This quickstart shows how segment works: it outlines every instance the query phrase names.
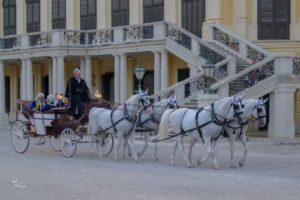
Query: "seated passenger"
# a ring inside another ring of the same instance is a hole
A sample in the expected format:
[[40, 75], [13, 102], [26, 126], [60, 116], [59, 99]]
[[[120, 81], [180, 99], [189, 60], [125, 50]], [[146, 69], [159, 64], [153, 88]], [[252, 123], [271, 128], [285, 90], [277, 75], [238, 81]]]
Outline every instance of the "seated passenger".
[[38, 93], [34, 101], [31, 103], [30, 108], [33, 111], [40, 111], [44, 108], [46, 104], [45, 100], [45, 96], [44, 93], [40, 93], [42, 92]]
[[39, 111], [44, 112], [48, 110], [52, 110], [50, 109], [56, 107], [57, 103], [57, 101], [54, 95], [48, 95], [47, 97], [47, 101], [45, 105], [45, 106]]
[[63, 99], [64, 97], [62, 93], [58, 93], [56, 96], [56, 100], [57, 104], [56, 107], [61, 107], [65, 106]]

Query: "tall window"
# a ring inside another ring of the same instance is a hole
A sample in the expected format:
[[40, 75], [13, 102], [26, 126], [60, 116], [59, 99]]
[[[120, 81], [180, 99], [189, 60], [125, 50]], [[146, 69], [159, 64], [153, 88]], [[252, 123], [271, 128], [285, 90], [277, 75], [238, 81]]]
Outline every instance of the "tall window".
[[193, 33], [198, 36], [201, 37], [202, 33], [202, 25], [205, 20], [205, 0], [182, 0], [182, 27]]
[[96, 0], [80, 0], [80, 22], [81, 30], [89, 30], [96, 29], [96, 21], [97, 23], [96, 17], [97, 19], [96, 12], [97, 9], [96, 4]]
[[159, 21], [163, 21], [164, 19], [164, 0], [143, 0], [144, 18], [144, 23], [149, 23]]
[[66, 0], [52, 0], [52, 29], [65, 29], [66, 27]]
[[258, 0], [258, 38], [261, 39], [289, 39], [290, 31], [290, 11], [291, 9], [290, 4], [290, 0]]
[[4, 35], [12, 35], [16, 34], [16, 4], [15, 0], [4, 0], [3, 3], [3, 9], [4, 29]]
[[111, 1], [112, 5], [112, 11], [111, 9], [112, 15], [112, 25], [113, 27], [118, 26], [128, 25], [129, 23], [129, 0], [113, 0]]
[[40, 30], [40, 0], [26, 0], [27, 10], [27, 31], [28, 33], [33, 32], [39, 32]]

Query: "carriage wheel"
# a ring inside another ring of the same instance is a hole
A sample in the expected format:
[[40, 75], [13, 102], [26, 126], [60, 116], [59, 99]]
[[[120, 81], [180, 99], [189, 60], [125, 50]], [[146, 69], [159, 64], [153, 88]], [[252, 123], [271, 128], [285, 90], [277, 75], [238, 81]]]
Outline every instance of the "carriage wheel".
[[112, 152], [114, 144], [114, 138], [113, 134], [109, 133], [102, 133], [99, 140], [97, 140], [96, 144], [97, 150], [103, 158], [107, 156]]
[[61, 151], [60, 143], [60, 139], [61, 138], [52, 136], [48, 139], [50, 140], [50, 144], [53, 150], [56, 151]]
[[71, 128], [67, 128], [63, 130], [60, 136], [59, 142], [60, 144], [60, 148], [62, 152], [65, 157], [71, 157], [75, 154], [77, 146], [77, 142], [75, 133]]
[[27, 125], [23, 122], [18, 120], [14, 122], [11, 129], [11, 141], [14, 148], [18, 153], [25, 153], [29, 146], [29, 133], [27, 127]]

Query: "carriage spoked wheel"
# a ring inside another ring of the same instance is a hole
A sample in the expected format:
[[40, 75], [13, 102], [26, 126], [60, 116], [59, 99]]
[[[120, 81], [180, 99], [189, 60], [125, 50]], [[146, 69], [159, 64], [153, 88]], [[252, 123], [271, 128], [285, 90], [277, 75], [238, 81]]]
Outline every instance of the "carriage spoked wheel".
[[77, 146], [77, 141], [75, 131], [70, 128], [65, 128], [60, 135], [59, 144], [60, 142], [60, 148], [62, 152], [65, 157], [71, 157], [75, 154]]
[[56, 151], [61, 151], [60, 140], [59, 136], [55, 137], [56, 136], [50, 136], [49, 138], [50, 144], [53, 150]]
[[110, 133], [103, 133], [96, 137], [100, 139], [97, 139], [96, 142], [97, 152], [103, 157], [105, 157], [109, 155], [112, 152], [114, 144], [114, 135]]
[[18, 120], [14, 122], [11, 129], [11, 141], [14, 148], [18, 153], [25, 153], [29, 146], [29, 132], [27, 128], [27, 125], [22, 121]]

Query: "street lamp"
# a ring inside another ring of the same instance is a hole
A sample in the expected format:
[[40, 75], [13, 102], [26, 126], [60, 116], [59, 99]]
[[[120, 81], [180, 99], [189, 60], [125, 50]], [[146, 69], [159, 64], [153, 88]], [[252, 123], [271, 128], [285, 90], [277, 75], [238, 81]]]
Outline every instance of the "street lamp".
[[205, 93], [210, 94], [212, 93], [211, 85], [212, 83], [212, 77], [211, 77], [213, 72], [215, 68], [216, 67], [212, 64], [208, 64], [204, 66], [203, 67], [205, 74], [206, 75], [204, 81], [205, 79], [205, 89], [204, 87]]
[[138, 91], [140, 91], [142, 89], [141, 82], [143, 78], [145, 73], [145, 69], [143, 65], [139, 64], [135, 69], [135, 74], [138, 81]]

